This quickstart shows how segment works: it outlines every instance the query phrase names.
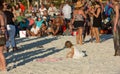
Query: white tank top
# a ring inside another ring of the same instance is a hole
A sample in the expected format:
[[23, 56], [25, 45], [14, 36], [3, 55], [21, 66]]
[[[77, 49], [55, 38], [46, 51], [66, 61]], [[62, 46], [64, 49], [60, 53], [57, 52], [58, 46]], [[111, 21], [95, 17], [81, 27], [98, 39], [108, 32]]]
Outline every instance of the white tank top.
[[80, 58], [85, 56], [85, 53], [81, 52], [74, 46], [73, 45], [74, 51], [73, 59], [80, 59]]

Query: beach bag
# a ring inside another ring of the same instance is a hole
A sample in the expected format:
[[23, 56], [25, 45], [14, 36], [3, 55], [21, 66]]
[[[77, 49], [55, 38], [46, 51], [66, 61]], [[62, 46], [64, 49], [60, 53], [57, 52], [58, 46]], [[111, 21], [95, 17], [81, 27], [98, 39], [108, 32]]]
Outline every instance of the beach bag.
[[20, 32], [19, 30], [20, 38], [22, 38], [26, 37], [26, 31], [25, 30], [21, 30]]
[[4, 35], [0, 29], [0, 46], [4, 46], [6, 43], [6, 42], [5, 33]]

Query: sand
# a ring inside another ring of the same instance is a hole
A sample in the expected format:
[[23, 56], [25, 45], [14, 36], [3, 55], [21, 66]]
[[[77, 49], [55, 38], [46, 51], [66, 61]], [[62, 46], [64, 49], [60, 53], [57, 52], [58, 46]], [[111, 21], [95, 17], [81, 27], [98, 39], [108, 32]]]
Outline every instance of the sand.
[[[17, 44], [17, 45], [19, 48], [19, 50], [14, 52], [5, 53], [7, 64], [8, 74], [120, 74], [120, 66], [119, 61], [120, 63], [120, 57], [118, 56], [112, 56], [114, 55], [113, 36], [111, 35], [102, 35], [101, 38], [101, 43], [97, 43], [93, 42], [94, 43], [89, 42], [90, 36], [87, 36], [87, 39], [86, 37], [84, 45], [82, 45], [76, 44], [75, 36], [66, 36], [50, 37], [52, 36], [47, 37], [37, 38], [38, 37], [22, 38], [16, 38]], [[64, 44], [66, 40], [70, 40], [80, 51], [86, 51], [86, 52], [88, 56], [80, 59], [67, 59], [65, 58], [67, 53], [70, 50], [66, 48], [64, 48]], [[2, 74], [1, 71], [0, 74]]]

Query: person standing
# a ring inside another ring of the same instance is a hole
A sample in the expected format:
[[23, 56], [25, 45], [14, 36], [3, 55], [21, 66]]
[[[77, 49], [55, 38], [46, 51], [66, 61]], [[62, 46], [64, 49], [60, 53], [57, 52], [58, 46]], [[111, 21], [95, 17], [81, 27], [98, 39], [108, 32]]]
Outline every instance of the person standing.
[[[6, 24], [5, 17], [3, 11], [2, 13], [3, 8], [3, 4], [4, 0], [0, 0], [0, 31], [4, 34], [4, 38], [5, 38], [5, 34], [6, 28], [5, 30]], [[0, 68], [2, 71], [6, 71], [6, 63], [5, 58], [3, 53], [4, 47], [5, 44], [1, 45], [0, 46]], [[0, 37], [1, 39], [1, 35], [0, 33]]]
[[66, 1], [65, 5], [64, 5], [62, 10], [64, 21], [65, 19], [65, 26], [70, 29], [71, 25], [70, 26], [70, 21], [72, 17], [71, 14], [72, 14], [72, 10], [71, 6], [70, 6], [68, 1]]
[[92, 30], [93, 28], [93, 33], [96, 39], [96, 43], [100, 43], [99, 30], [99, 29], [101, 26], [102, 19], [101, 14], [101, 10], [100, 3], [98, 2], [96, 2], [94, 3], [95, 9], [91, 10], [91, 12], [93, 16], [93, 26]]
[[83, 41], [82, 37], [84, 24], [84, 22], [85, 24], [84, 19], [86, 19], [86, 16], [83, 10], [83, 4], [79, 1], [78, 0], [75, 6], [75, 8], [73, 12], [73, 16], [72, 23], [75, 29], [76, 28], [77, 29], [77, 33], [78, 33], [76, 36], [76, 43], [82, 45], [83, 44], [82, 40]]
[[119, 4], [119, 0], [112, 0], [114, 12], [115, 12], [113, 20], [113, 39], [115, 52], [114, 56], [120, 56], [120, 11], [119, 13], [120, 8]]
[[10, 45], [12, 46], [13, 50], [13, 51], [17, 49], [15, 41], [15, 31], [16, 33], [14, 21], [15, 21], [14, 15], [11, 10], [12, 10], [12, 6], [8, 5], [7, 6], [7, 10], [4, 11], [5, 16], [6, 14], [7, 20], [7, 30], [9, 38], [6, 43], [7, 51], [8, 53]]

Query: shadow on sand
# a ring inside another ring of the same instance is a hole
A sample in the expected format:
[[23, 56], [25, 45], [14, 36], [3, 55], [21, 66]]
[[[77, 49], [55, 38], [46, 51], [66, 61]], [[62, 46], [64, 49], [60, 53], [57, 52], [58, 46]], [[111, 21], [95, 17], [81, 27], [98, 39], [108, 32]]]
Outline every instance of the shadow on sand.
[[[47, 49], [44, 49], [44, 47], [41, 48], [37, 46], [42, 46], [43, 45], [51, 42], [55, 40], [57, 40], [57, 38], [50, 38], [48, 39], [44, 39], [39, 41], [24, 45], [20, 50], [13, 53], [14, 52], [5, 53], [6, 58], [9, 56], [9, 57], [10, 58], [6, 59], [7, 63], [7, 64], [14, 63], [17, 65], [14, 65], [12, 69], [13, 69], [17, 67], [18, 66], [25, 65], [25, 64], [30, 62], [34, 60], [35, 59], [39, 58], [43, 58], [56, 53], [61, 51], [65, 48], [60, 49], [56, 49], [56, 47], [52, 47]], [[32, 50], [32, 48], [36, 48], [36, 50]], [[11, 69], [7, 69], [10, 70], [11, 70]], [[27, 51], [28, 50], [30, 51]]]
[[114, 37], [113, 36], [112, 34], [103, 34], [100, 36], [101, 42], [104, 42]]
[[[100, 43], [104, 42], [114, 37], [113, 36], [112, 34], [102, 34], [100, 37]], [[90, 39], [86, 41], [83, 42], [85, 43], [94, 42], [95, 40], [95, 38], [91, 39], [93, 40]]]

